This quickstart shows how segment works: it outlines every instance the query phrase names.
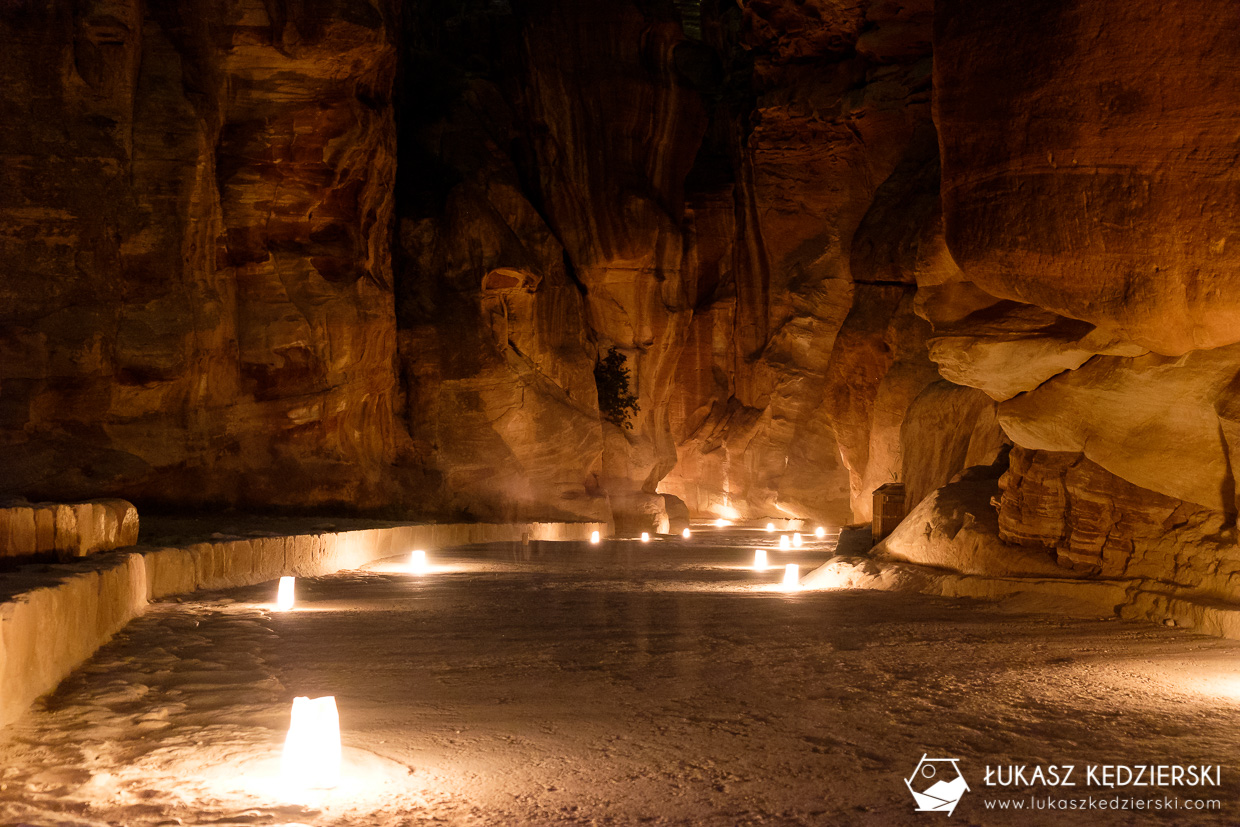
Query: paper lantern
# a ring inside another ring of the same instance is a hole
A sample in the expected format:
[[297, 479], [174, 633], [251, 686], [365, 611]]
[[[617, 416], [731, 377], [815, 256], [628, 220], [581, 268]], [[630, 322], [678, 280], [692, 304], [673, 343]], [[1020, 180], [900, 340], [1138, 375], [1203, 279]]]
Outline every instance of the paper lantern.
[[715, 528], [722, 528], [729, 524], [728, 522], [722, 518], [715, 519]]
[[757, 549], [755, 552], [753, 570], [758, 571], [767, 571], [768, 565], [767, 552], [763, 549]]
[[594, 544], [598, 544], [600, 541], [600, 533], [597, 529], [591, 534], [589, 543]]
[[790, 540], [787, 535], [782, 535], [779, 539], [779, 548], [782, 550], [789, 550], [791, 546]]
[[794, 533], [792, 536], [792, 546], [797, 548], [801, 548], [803, 544], [802, 537], [800, 533]]
[[282, 576], [279, 581], [277, 596], [277, 610], [282, 612], [290, 610], [293, 608], [295, 600], [294, 593], [294, 586], [295, 578], [291, 576]]
[[329, 789], [338, 786], [341, 767], [341, 749], [338, 714], [334, 696], [328, 696], [312, 699], [303, 695], [293, 700], [289, 730], [285, 741], [282, 758], [282, 775], [285, 782], [291, 786], [312, 789]]
[[786, 589], [795, 589], [799, 588], [799, 566], [796, 564], [786, 564], [782, 586]]
[[410, 564], [410, 572], [417, 575], [426, 574], [429, 570], [427, 556], [425, 550], [414, 550], [411, 555]]
[[820, 526], [815, 529], [815, 537], [822, 540], [825, 536], [825, 529]]
[[642, 543], [648, 543], [650, 539], [650, 536], [648, 532], [642, 532], [640, 539]]
[[691, 533], [689, 528], [685, 528], [681, 533], [682, 538], [686, 540], [690, 539]]
[[772, 522], [768, 522], [765, 527], [765, 531], [772, 534], [775, 530], [775, 526]]

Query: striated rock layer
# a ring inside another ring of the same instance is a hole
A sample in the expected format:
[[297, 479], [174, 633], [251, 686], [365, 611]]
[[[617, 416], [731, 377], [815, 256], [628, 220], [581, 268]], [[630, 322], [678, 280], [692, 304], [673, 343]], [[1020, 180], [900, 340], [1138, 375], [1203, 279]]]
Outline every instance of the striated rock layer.
[[9, 4], [0, 12], [0, 163], [5, 184], [0, 190], [0, 461], [4, 490], [36, 497], [117, 494], [149, 502], [375, 506], [402, 497], [391, 470], [400, 442], [394, 423], [396, 343], [389, 250], [395, 155], [389, 94], [396, 63], [389, 10], [362, 3], [314, 5], [103, 0], [73, 6]]
[[[935, 115], [942, 151], [942, 207], [947, 246], [959, 271], [919, 287], [920, 310], [935, 326], [928, 347], [944, 378], [982, 390], [998, 402], [998, 420], [1014, 445], [997, 523], [1003, 540], [1045, 550], [1066, 569], [1109, 577], [1139, 577], [1234, 600], [1236, 439], [1240, 365], [1236, 251], [1229, 217], [1238, 199], [1235, 59], [1240, 8], [1223, 0], [1165, 4], [1156, 10], [1113, 0], [1081, 5], [1003, 0], [982, 6], [948, 0], [935, 10]], [[1158, 84], [1148, 82], [1150, 66], [1157, 66]]]
[[[145, 503], [379, 509], [461, 519], [611, 519], [621, 531], [671, 531], [693, 519], [787, 517], [838, 525], [868, 520], [875, 488], [903, 481], [911, 520], [900, 534], [904, 556], [950, 567], [953, 550], [1000, 568], [1006, 549], [1080, 575], [1137, 577], [1229, 597], [1240, 429], [1240, 314], [1231, 215], [1237, 202], [1237, 5], [1226, 0], [1175, 1], [1154, 12], [1117, 0], [1074, 6], [1044, 2], [637, 2], [369, 0], [329, 3], [98, 0], [74, 4], [6, 4], [0, 15], [0, 453], [0, 494], [62, 500], [120, 496]], [[594, 368], [612, 350], [622, 357], [634, 408], [609, 411]], [[1013, 446], [995, 514], [965, 470], [999, 460]]]
[[[937, 142], [930, 118], [930, 3], [919, 9], [802, 9], [793, 3], [701, 8], [701, 40], [689, 38], [670, 8], [621, 2], [607, 6], [540, 0], [507, 8], [479, 2], [455, 5], [447, 20], [424, 14], [406, 32], [416, 47], [407, 62], [402, 145], [397, 292], [409, 427], [418, 464], [441, 477], [448, 502], [476, 513], [510, 513], [540, 502], [561, 512], [594, 515], [605, 499], [623, 530], [668, 529], [684, 507], [693, 517], [802, 517], [839, 524], [868, 518], [872, 490], [902, 473], [901, 428], [912, 400], [940, 375], [925, 354], [929, 326], [916, 316], [916, 276], [942, 268]], [[626, 425], [600, 419], [587, 370], [612, 347], [624, 356], [638, 409]]]
[[[872, 490], [900, 473], [900, 425], [911, 399], [938, 375], [925, 356], [925, 327], [911, 312], [915, 273], [928, 266], [920, 247], [937, 215], [937, 151], [929, 110], [930, 4], [854, 6], [776, 2], [703, 10], [703, 36], [724, 56], [726, 83], [712, 113], [713, 124], [690, 180], [689, 203], [699, 229], [713, 233], [699, 244], [699, 259], [719, 281], [696, 308], [671, 407], [680, 460], [663, 485], [700, 514], [728, 516], [800, 516], [839, 525], [868, 518]], [[733, 206], [729, 221], [721, 220], [719, 204], [725, 197]], [[729, 161], [726, 176], [713, 169], [720, 155]], [[731, 240], [721, 255], [718, 233], [731, 231]]]
[[1016, 448], [1011, 454], [1011, 467], [1001, 479], [1002, 503], [999, 519], [999, 534], [1005, 542], [1051, 549], [1059, 565], [1080, 572], [1115, 578], [1146, 578], [1177, 587], [1202, 590], [1214, 597], [1230, 597], [1239, 583], [1240, 559], [1233, 520], [1219, 512], [1143, 489], [1112, 474], [1082, 455]]

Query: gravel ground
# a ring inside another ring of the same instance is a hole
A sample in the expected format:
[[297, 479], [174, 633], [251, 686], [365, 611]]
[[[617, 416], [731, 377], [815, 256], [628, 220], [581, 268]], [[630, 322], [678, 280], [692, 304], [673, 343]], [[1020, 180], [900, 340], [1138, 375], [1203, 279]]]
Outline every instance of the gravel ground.
[[[750, 824], [946, 824], [948, 815], [917, 812], [904, 782], [924, 755], [957, 758], [970, 788], [949, 820], [954, 824], [1240, 823], [1240, 645], [1163, 627], [1032, 614], [1022, 607], [876, 592], [780, 592], [780, 571], [746, 571], [756, 545], [774, 545], [766, 533], [710, 529], [683, 541], [478, 546], [432, 554], [433, 573], [413, 577], [396, 561], [298, 583], [299, 607], [292, 613], [273, 612], [274, 584], [193, 596], [153, 606], [23, 719], [0, 734], [0, 824], [79, 825]], [[345, 743], [345, 779], [335, 791], [299, 793], [279, 785], [279, 756], [293, 695], [335, 695]], [[1205, 764], [1222, 767], [1217, 788], [1105, 790], [1083, 786], [1088, 764]], [[1054, 799], [1215, 799], [1221, 808], [1208, 813], [1172, 810], [998, 812], [985, 803]], [[1077, 765], [1074, 788], [986, 787], [985, 766]], [[800, 562], [803, 573], [831, 555], [830, 542], [770, 554], [774, 563]]]

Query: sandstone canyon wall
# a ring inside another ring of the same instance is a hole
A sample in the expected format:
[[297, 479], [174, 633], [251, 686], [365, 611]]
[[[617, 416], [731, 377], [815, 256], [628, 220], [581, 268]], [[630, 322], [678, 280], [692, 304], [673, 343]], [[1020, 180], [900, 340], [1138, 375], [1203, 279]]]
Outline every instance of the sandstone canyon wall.
[[372, 507], [404, 496], [392, 470], [402, 445], [394, 414], [396, 333], [389, 252], [395, 158], [390, 89], [397, 62], [391, 8], [364, 3], [87, 1], [6, 3], [0, 10], [0, 270], [0, 463], [5, 493], [54, 499], [114, 494], [149, 503]]
[[[443, 475], [449, 498], [479, 513], [505, 513], [535, 504], [590, 516], [609, 505], [621, 526], [667, 528], [668, 503], [683, 502], [696, 517], [799, 517], [836, 525], [868, 519], [873, 489], [929, 464], [932, 488], [961, 470], [965, 457], [923, 439], [911, 455], [900, 440], [906, 413], [919, 393], [941, 378], [926, 352], [930, 325], [917, 315], [916, 283], [947, 268], [938, 203], [938, 145], [931, 117], [931, 6], [800, 4], [660, 4], [541, 2], [424, 5], [409, 21], [404, 124], [397, 265], [398, 311], [411, 429], [421, 462]], [[589, 367], [613, 346], [626, 357], [639, 407], [629, 429], [600, 419], [590, 387]], [[976, 459], [989, 461], [1003, 440], [991, 415], [989, 437], [979, 435]], [[939, 419], [943, 440], [957, 440], [962, 424]], [[691, 6], [694, 38], [679, 18]]]
[[935, 8], [936, 121], [942, 145], [942, 199], [947, 245], [960, 270], [949, 291], [970, 297], [971, 313], [936, 325], [929, 349], [946, 379], [981, 389], [997, 401], [1001, 426], [1017, 447], [1002, 483], [999, 533], [1006, 541], [1049, 549], [1067, 568], [1110, 576], [1142, 576], [1228, 598], [1237, 571], [1235, 466], [1240, 324], [1236, 311], [1240, 270], [1232, 215], [1240, 198], [1238, 161], [1240, 7], [1220, 0], [1165, 4], [953, 3]]
[[[0, 245], [0, 494], [45, 498], [124, 496], [145, 503], [369, 509], [448, 519], [613, 519], [622, 530], [669, 529], [688, 517], [797, 518], [838, 525], [868, 520], [876, 487], [903, 481], [909, 510], [970, 466], [1009, 465], [993, 492], [998, 537], [1081, 575], [1146, 577], [1223, 592], [1236, 570], [1234, 457], [1240, 445], [1238, 248], [1230, 218], [1237, 201], [1240, 11], [1226, 0], [1184, 0], [1153, 10], [1122, 3], [778, 0], [584, 3], [559, 0], [48, 2], [4, 6], [0, 60]], [[623, 355], [638, 409], [625, 426], [602, 413], [594, 366], [611, 350]]]

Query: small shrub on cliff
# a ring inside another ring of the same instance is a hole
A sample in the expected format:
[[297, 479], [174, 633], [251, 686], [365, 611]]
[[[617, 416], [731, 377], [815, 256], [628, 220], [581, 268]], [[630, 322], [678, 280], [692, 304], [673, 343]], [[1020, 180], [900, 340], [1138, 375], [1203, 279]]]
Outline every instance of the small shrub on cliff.
[[627, 357], [612, 346], [604, 357], [595, 364], [594, 373], [598, 394], [599, 409], [604, 419], [627, 429], [633, 429], [632, 418], [639, 410], [637, 399], [631, 392], [629, 369], [625, 365]]

